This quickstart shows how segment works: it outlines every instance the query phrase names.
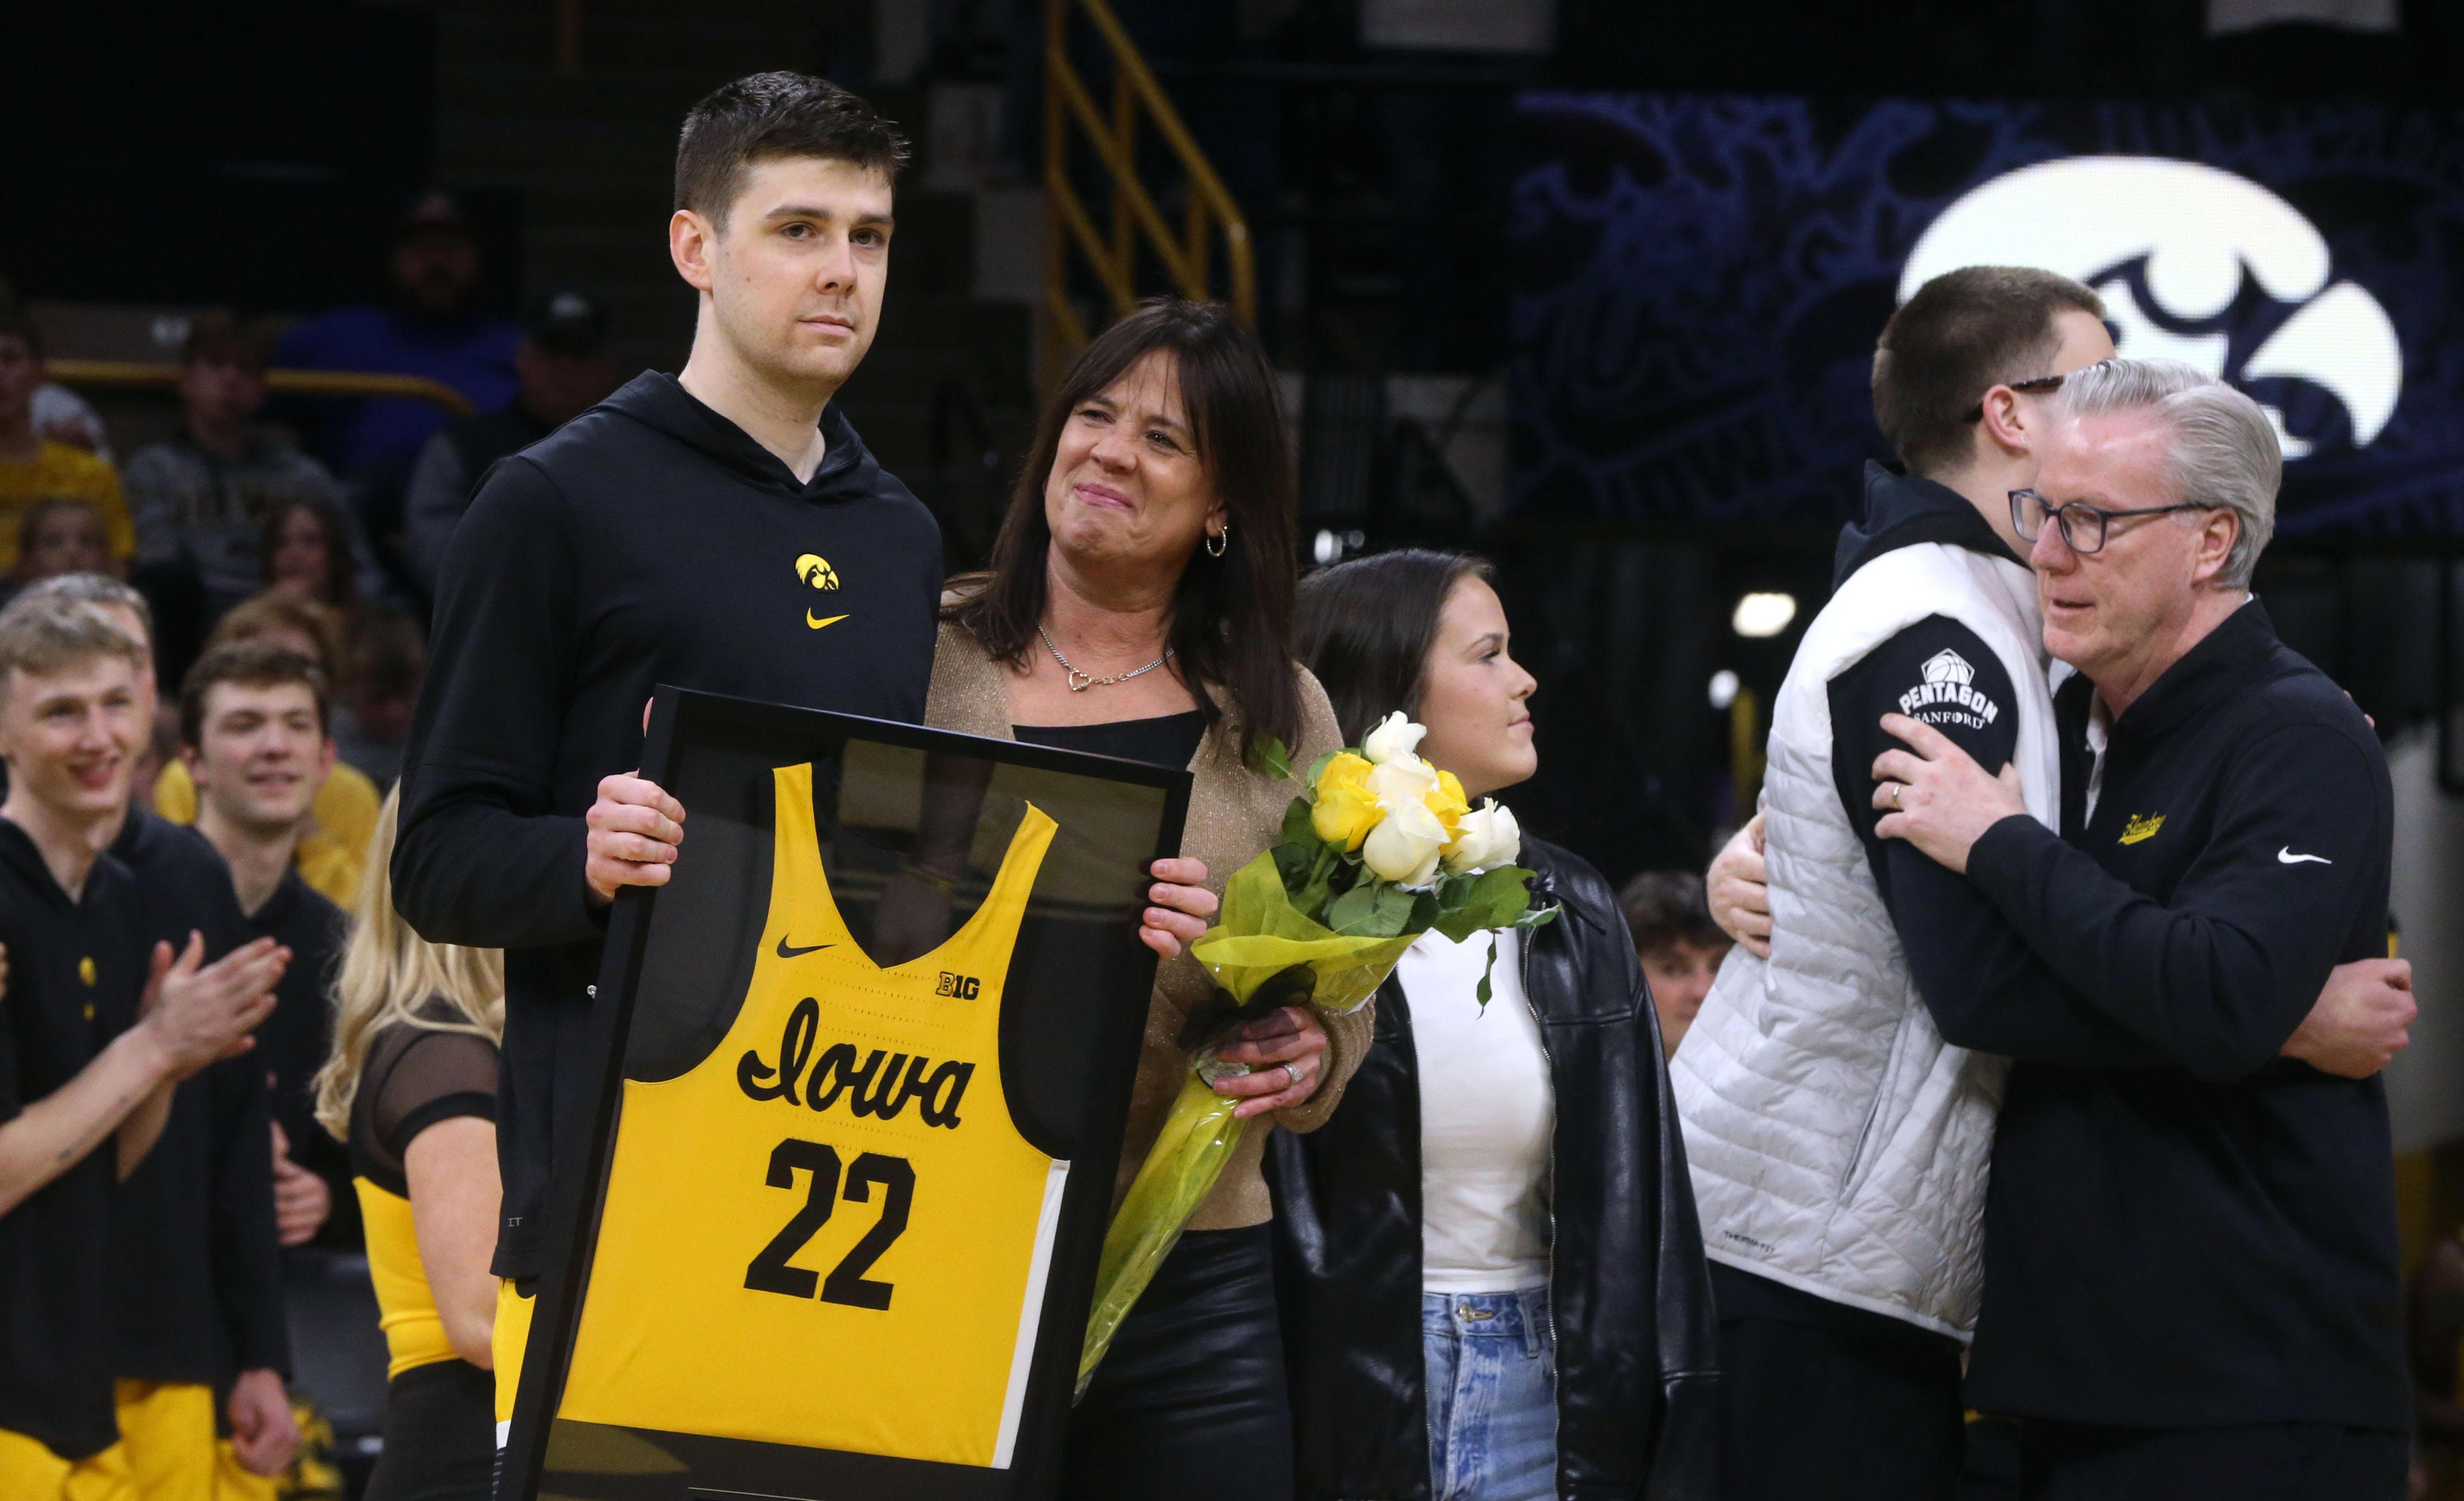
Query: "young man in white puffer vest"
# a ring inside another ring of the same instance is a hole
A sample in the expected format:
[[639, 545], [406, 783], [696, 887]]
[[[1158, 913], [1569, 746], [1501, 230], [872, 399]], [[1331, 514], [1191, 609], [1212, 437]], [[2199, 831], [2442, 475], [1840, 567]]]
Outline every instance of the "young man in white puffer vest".
[[[2088, 1010], [1996, 1008], [1975, 982], [1993, 913], [1975, 889], [1901, 842], [1877, 839], [1872, 763], [1899, 744], [1880, 729], [1884, 713], [1907, 713], [1946, 734], [1985, 768], [2008, 768], [2031, 816], [2058, 827], [2060, 770], [2035, 581], [2010, 515], [2009, 492], [2032, 485], [2060, 378], [2115, 354], [2097, 294], [2068, 278], [2027, 268], [1965, 268], [1930, 281], [1891, 318], [1879, 340], [1873, 381], [1876, 420], [1908, 472], [1868, 466], [1864, 520], [1842, 531], [1831, 600], [1810, 624], [1773, 707], [1765, 795], [1770, 939], [1734, 949], [1671, 1068], [1720, 1308], [1728, 1486], [1736, 1500], [1932, 1501], [1954, 1493], [1962, 1463], [1961, 1356], [1979, 1304], [1981, 1213], [2008, 1054], [2086, 1064], [2129, 1064], [2145, 1050]], [[1995, 1052], [1949, 1046], [1937, 1020]], [[2366, 1052], [2358, 1035], [2338, 1035], [2321, 1045]]]

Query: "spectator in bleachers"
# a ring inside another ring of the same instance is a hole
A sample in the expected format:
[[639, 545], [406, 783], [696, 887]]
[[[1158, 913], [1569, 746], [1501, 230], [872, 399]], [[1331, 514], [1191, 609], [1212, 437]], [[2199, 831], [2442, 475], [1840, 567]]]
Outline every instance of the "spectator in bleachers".
[[[451, 193], [431, 190], [413, 207], [399, 228], [388, 263], [393, 295], [386, 305], [342, 308], [295, 325], [280, 341], [278, 362], [287, 368], [393, 373], [429, 378], [458, 390], [480, 415], [502, 411], [516, 397], [518, 326], [473, 306], [482, 273], [482, 253], [473, 226]], [[372, 398], [309, 402], [315, 444], [322, 457], [356, 487], [357, 520], [385, 564], [392, 566], [400, 545], [405, 488], [421, 448], [445, 426], [450, 415], [434, 402], [406, 398]]]
[[[48, 380], [36, 388], [32, 402], [32, 425], [40, 437], [90, 452], [109, 463], [116, 463], [102, 419], [94, 406], [75, 391]], [[17, 298], [10, 280], [0, 276], [0, 306], [17, 306]]]
[[[370, 777], [348, 764], [337, 764], [318, 791], [293, 853], [294, 862], [306, 884], [337, 905], [355, 897], [381, 798]], [[342, 622], [332, 609], [279, 590], [270, 590], [225, 615], [209, 641], [209, 648], [245, 642], [268, 642], [305, 656], [318, 667], [329, 691], [351, 691], [353, 679]], [[177, 823], [197, 821], [197, 794], [187, 764], [175, 760], [165, 765], [152, 792], [156, 812]]]
[[192, 574], [205, 590], [207, 616], [218, 616], [261, 588], [261, 531], [275, 510], [301, 503], [334, 505], [341, 500], [341, 488], [321, 464], [300, 451], [287, 432], [256, 421], [266, 402], [272, 341], [267, 330], [217, 310], [195, 319], [184, 346], [179, 392], [183, 407], [182, 427], [173, 438], [140, 449], [127, 465], [126, 489], [136, 526], [136, 557], [141, 569], [178, 569]]
[[23, 512], [35, 502], [55, 498], [80, 499], [92, 505], [106, 522], [112, 556], [124, 560], [134, 552], [135, 534], [118, 473], [106, 462], [82, 448], [46, 437], [34, 424], [33, 399], [45, 377], [43, 340], [35, 323], [14, 305], [0, 305], [0, 570], [14, 568]]
[[603, 301], [568, 289], [548, 294], [532, 304], [516, 359], [520, 388], [515, 401], [500, 412], [457, 420], [427, 444], [412, 473], [406, 507], [406, 561], [421, 590], [431, 593], [447, 539], [468, 505], [477, 481], [495, 461], [531, 446], [610, 394], [620, 382], [617, 368], [605, 350], [610, 314]]
[[[170, 1120], [177, 1083], [237, 1053], [271, 1008], [270, 990], [286, 958], [275, 944], [253, 944], [209, 967], [194, 941], [176, 959], [157, 948], [150, 983], [139, 890], [129, 869], [101, 847], [128, 811], [127, 767], [144, 731], [145, 647], [96, 609], [71, 599], [30, 600], [0, 615], [0, 755], [11, 767], [9, 794], [0, 807], [0, 931], [11, 966], [0, 1046], [0, 1495], [27, 1498], [121, 1493], [135, 1456], [125, 1448], [173, 1415], [150, 1385], [115, 1385], [117, 1300], [109, 1238], [113, 1189], [147, 1158]], [[200, 1415], [190, 1395], [187, 1442], [212, 1449], [211, 1392]]]
[[504, 1010], [502, 951], [429, 944], [396, 913], [387, 870], [398, 809], [390, 797], [384, 809], [334, 993], [334, 1046], [317, 1080], [319, 1120], [347, 1146], [366, 1229], [368, 1262], [390, 1358], [383, 1448], [366, 1494], [370, 1501], [415, 1497], [485, 1497], [495, 1461], [494, 1332], [499, 1289], [491, 1268], [501, 1195], [495, 1129], [495, 1085]]
[[354, 623], [349, 648], [353, 670], [336, 715], [336, 736], [342, 762], [365, 773], [374, 782], [388, 789], [399, 775], [404, 748], [425, 671], [426, 660], [423, 636], [416, 620], [399, 611], [369, 611]]
[[[312, 1078], [325, 1057], [328, 1019], [323, 989], [344, 927], [341, 909], [303, 881], [294, 860], [301, 827], [335, 761], [330, 696], [315, 661], [281, 642], [258, 640], [210, 647], [184, 681], [181, 698], [181, 760], [199, 794], [196, 829], [224, 859], [252, 934], [275, 938], [296, 956], [279, 989], [275, 1012], [259, 1032], [259, 1055], [273, 1081], [275, 1124], [292, 1160], [323, 1180], [321, 1195], [296, 1176], [283, 1185], [292, 1201], [280, 1206], [286, 1245], [312, 1239], [335, 1209], [354, 1209], [345, 1157], [315, 1121]], [[356, 1238], [357, 1213], [334, 1215], [343, 1241]]]
[[1634, 876], [1618, 893], [1618, 902], [1631, 931], [1658, 1015], [1666, 1052], [1674, 1054], [1700, 1009], [1732, 943], [1710, 918], [1702, 876], [1685, 871], [1649, 871]]
[[362, 596], [355, 571], [353, 541], [345, 513], [328, 502], [305, 498], [288, 502], [265, 514], [260, 537], [260, 584], [332, 608], [347, 620], [359, 606]]
[[125, 573], [125, 564], [110, 554], [106, 522], [91, 503], [80, 499], [53, 498], [36, 501], [24, 511], [19, 525], [17, 560], [11, 578], [20, 584], [71, 574], [96, 574], [117, 578]]

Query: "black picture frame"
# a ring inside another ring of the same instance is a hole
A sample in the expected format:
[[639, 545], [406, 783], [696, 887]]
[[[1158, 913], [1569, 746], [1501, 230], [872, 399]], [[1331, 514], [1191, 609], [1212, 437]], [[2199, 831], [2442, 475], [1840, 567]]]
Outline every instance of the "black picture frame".
[[[1155, 968], [1155, 956], [1134, 936], [1150, 861], [1177, 853], [1192, 785], [1188, 771], [660, 685], [649, 720], [641, 772], [686, 802], [688, 834], [668, 886], [626, 889], [611, 907], [588, 1038], [587, 1129], [561, 1142], [550, 1206], [550, 1255], [539, 1284], [495, 1491], [501, 1501], [528, 1501], [547, 1490], [570, 1501], [681, 1501], [752, 1494], [820, 1501], [1047, 1501], [1056, 1491], [1067, 1421]], [[1123, 865], [1119, 912], [1071, 910], [1063, 942], [1027, 939], [1039, 917], [1023, 921], [1011, 983], [1024, 965], [1081, 967], [1088, 983], [1072, 982], [1072, 1026], [1014, 1038], [1006, 1000], [1001, 1045], [1005, 1077], [1016, 1047], [1036, 1052], [1037, 1067], [1074, 1070], [1066, 1129], [1073, 1148], [1011, 1465], [1000, 1469], [702, 1435], [582, 1424], [557, 1416], [593, 1268], [599, 1262], [598, 1219], [620, 1131], [624, 1080], [642, 1067], [638, 1053], [661, 1028], [639, 1015], [642, 979], [662, 959], [657, 945], [682, 947], [708, 942], [689, 936], [688, 916], [658, 924], [663, 901], [673, 915], [693, 911], [697, 855], [715, 862], [726, 841], [711, 810], [695, 824], [696, 796], [724, 802], [728, 775], [744, 782], [748, 767], [840, 763], [856, 744], [1084, 780], [1088, 798], [1109, 799], [1132, 832], [1153, 825], [1140, 848], [1116, 829]], [[576, 1471], [570, 1456], [619, 1450], [640, 1457], [646, 1445], [656, 1462]]]

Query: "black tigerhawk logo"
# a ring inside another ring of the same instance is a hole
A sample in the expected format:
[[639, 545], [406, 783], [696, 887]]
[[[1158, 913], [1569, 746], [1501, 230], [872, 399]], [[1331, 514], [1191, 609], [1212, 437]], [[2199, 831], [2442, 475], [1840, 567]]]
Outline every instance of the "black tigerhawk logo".
[[941, 970], [935, 994], [963, 999], [975, 999], [979, 997], [980, 983], [979, 978]]

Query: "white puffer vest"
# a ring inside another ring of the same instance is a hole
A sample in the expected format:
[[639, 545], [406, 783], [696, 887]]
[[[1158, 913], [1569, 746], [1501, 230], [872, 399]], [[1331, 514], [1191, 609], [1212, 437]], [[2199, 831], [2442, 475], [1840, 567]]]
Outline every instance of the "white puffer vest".
[[1811, 624], [1774, 704], [1764, 796], [1773, 935], [1770, 961], [1734, 948], [1670, 1067], [1709, 1258], [1822, 1297], [1966, 1339], [1973, 1327], [1979, 1291], [1981, 1225], [1991, 1139], [2008, 1060], [1947, 1045], [1915, 990], [1903, 949], [1834, 780], [1828, 683], [1905, 627], [1937, 614], [1968, 625], [1995, 652], [2015, 688], [2018, 733], [2015, 758], [2029, 813], [2052, 828], [2059, 821], [2057, 749], [2034, 579], [2025, 567], [1947, 543], [1922, 543], [1884, 553], [1856, 571]]

